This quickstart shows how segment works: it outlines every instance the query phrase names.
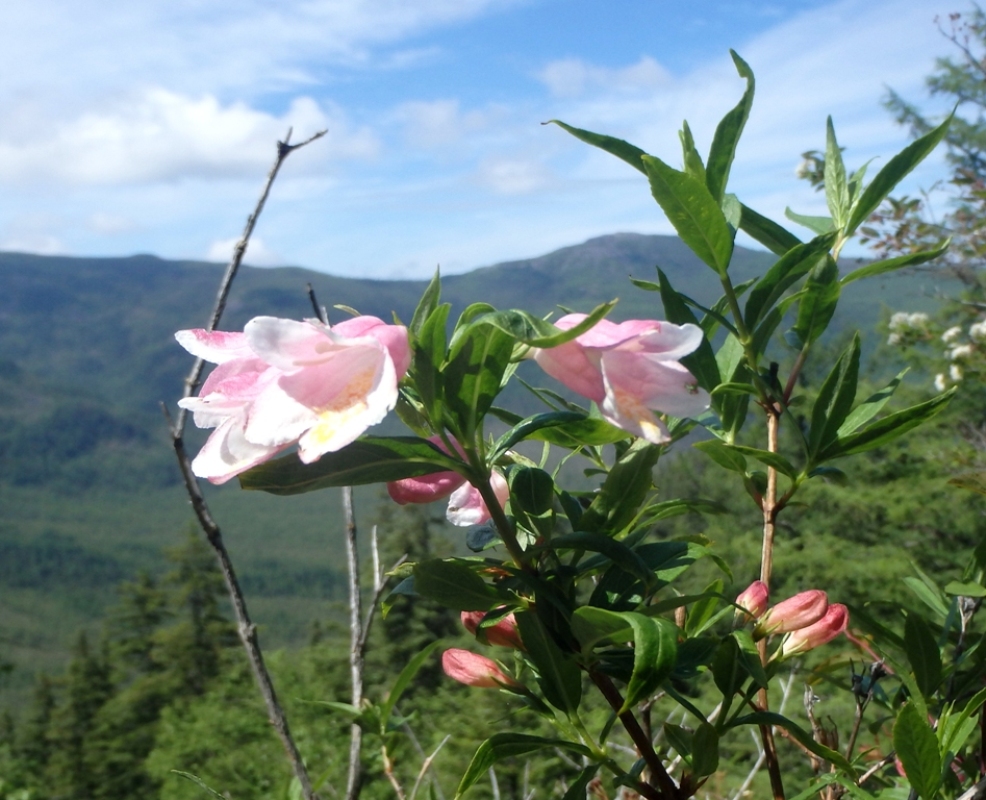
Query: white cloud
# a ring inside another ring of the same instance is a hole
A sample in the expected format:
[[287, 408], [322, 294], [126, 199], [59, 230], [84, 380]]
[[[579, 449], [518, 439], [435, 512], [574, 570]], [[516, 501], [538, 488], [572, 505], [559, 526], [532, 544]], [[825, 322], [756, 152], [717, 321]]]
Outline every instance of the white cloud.
[[25, 232], [0, 239], [0, 250], [5, 251], [24, 252], [42, 255], [58, 255], [65, 254], [66, 250], [61, 240], [57, 237], [51, 234]]
[[557, 97], [577, 97], [588, 91], [615, 91], [620, 92], [653, 91], [670, 85], [672, 79], [669, 71], [651, 57], [643, 56], [638, 62], [623, 68], [609, 68], [593, 65], [575, 57], [551, 62], [538, 72], [536, 76]]
[[353, 128], [339, 109], [325, 109], [309, 97], [296, 98], [280, 118], [252, 108], [241, 102], [224, 105], [211, 95], [194, 98], [153, 87], [133, 94], [97, 110], [89, 111], [57, 127], [48, 137], [0, 141], [0, 178], [13, 182], [49, 181], [79, 185], [116, 185], [178, 180], [187, 177], [256, 177], [272, 162], [275, 141], [284, 137], [289, 126], [295, 126], [295, 141], [319, 129], [330, 128], [326, 140], [316, 149], [321, 161], [373, 158], [379, 146], [375, 135], [367, 128]]
[[519, 158], [494, 158], [486, 161], [481, 164], [477, 174], [479, 181], [499, 194], [510, 195], [529, 194], [545, 188], [551, 183], [550, 174], [541, 161]]
[[96, 233], [104, 235], [113, 235], [130, 232], [135, 229], [136, 225], [134, 221], [128, 217], [119, 215], [102, 212], [97, 212], [90, 215], [87, 225], [89, 229]]
[[[268, 247], [260, 238], [253, 236], [249, 242], [243, 259], [244, 263], [256, 266], [279, 266], [284, 264], [286, 260]], [[205, 256], [208, 261], [224, 263], [228, 263], [233, 254], [234, 247], [239, 242], [239, 237], [215, 240], [209, 247]]]
[[494, 110], [479, 111], [481, 110], [462, 111], [458, 100], [413, 101], [400, 104], [393, 113], [393, 118], [404, 128], [406, 137], [412, 145], [423, 148], [441, 148], [458, 142], [464, 137], [485, 130], [498, 115]]

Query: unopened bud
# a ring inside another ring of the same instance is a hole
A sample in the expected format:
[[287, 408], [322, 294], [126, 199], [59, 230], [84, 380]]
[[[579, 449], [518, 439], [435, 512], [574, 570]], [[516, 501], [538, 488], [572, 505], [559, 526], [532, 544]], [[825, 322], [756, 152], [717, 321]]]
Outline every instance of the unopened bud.
[[[510, 613], [492, 625], [481, 628], [487, 643], [517, 649], [524, 649], [517, 626], [514, 614]], [[475, 635], [480, 630], [479, 626], [485, 615], [483, 611], [461, 612], [461, 620], [466, 630]]]
[[737, 616], [744, 616], [748, 619], [759, 619], [764, 613], [767, 608], [769, 591], [765, 583], [757, 579], [736, 598]]
[[790, 633], [782, 643], [775, 658], [784, 659], [808, 651], [827, 643], [846, 630], [849, 618], [848, 609], [844, 605], [836, 603], [829, 606], [823, 617], [813, 624]]
[[459, 682], [471, 686], [481, 688], [521, 688], [519, 684], [503, 672], [495, 662], [490, 659], [463, 649], [449, 649], [444, 652], [442, 658], [442, 666], [446, 675]]
[[760, 639], [775, 633], [788, 633], [809, 626], [822, 618], [828, 607], [827, 594], [820, 590], [809, 590], [800, 593], [770, 608], [760, 619], [754, 630], [754, 639]]

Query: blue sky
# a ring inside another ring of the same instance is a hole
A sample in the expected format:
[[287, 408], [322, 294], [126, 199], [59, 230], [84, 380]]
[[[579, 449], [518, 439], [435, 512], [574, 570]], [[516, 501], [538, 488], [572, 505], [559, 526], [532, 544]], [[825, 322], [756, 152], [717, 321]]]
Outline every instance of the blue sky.
[[[291, 156], [273, 192], [246, 261], [260, 265], [292, 264], [344, 275], [422, 278], [439, 266], [447, 273], [544, 252], [614, 231], [671, 232], [639, 174], [541, 121], [553, 118], [626, 138], [675, 165], [680, 161], [677, 131], [686, 117], [705, 151], [717, 122], [744, 91], [727, 54], [732, 46], [757, 74], [757, 96], [729, 187], [761, 212], [779, 216], [787, 204], [804, 213], [822, 212], [824, 201], [793, 176], [801, 151], [822, 145], [826, 114], [832, 114], [850, 166], [894, 154], [908, 139], [879, 105], [887, 86], [924, 103], [923, 79], [950, 46], [936, 29], [935, 17], [961, 8], [941, 0], [783, 0], [775, 3], [716, 0], [297, 0], [212, 0], [103, 0], [6, 0], [0, 55], [0, 249], [79, 255], [126, 255], [146, 251], [170, 258], [226, 260], [260, 188], [278, 139], [293, 125], [296, 139], [328, 127], [326, 138]], [[945, 172], [939, 156], [915, 175], [906, 188], [928, 185]]]

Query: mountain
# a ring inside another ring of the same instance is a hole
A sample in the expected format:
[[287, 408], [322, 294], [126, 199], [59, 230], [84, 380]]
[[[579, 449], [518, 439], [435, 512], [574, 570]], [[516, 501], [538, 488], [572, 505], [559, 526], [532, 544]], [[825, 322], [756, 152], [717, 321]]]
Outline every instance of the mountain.
[[[113, 585], [141, 570], [159, 571], [162, 548], [177, 544], [192, 519], [173, 461], [159, 403], [173, 405], [192, 360], [173, 340], [176, 329], [202, 326], [209, 315], [224, 266], [200, 262], [163, 260], [146, 254], [125, 258], [76, 258], [0, 253], [0, 659], [14, 662], [13, 682], [22, 689], [34, 668], [54, 669], [65, 657], [67, 643], [78, 628], [97, 625], [114, 596]], [[311, 621], [333, 614], [332, 603], [344, 597], [337, 552], [341, 522], [338, 496], [333, 492], [287, 499], [241, 492], [233, 485], [207, 491], [267, 643], [279, 644], [302, 640]], [[621, 297], [614, 319], [660, 317], [659, 295], [634, 288], [627, 278], [654, 280], [659, 265], [678, 289], [708, 304], [718, 295], [718, 278], [675, 237], [616, 233], [528, 260], [500, 264], [443, 279], [443, 298], [453, 304], [453, 314], [479, 299], [500, 308], [520, 307], [542, 315], [560, 306], [585, 312], [601, 301]], [[312, 315], [305, 287], [310, 282], [323, 305], [345, 304], [367, 314], [408, 320], [427, 282], [342, 278], [297, 268], [259, 269], [243, 267], [234, 285], [221, 328], [238, 329], [256, 314], [300, 318]], [[874, 280], [842, 302], [841, 316], [856, 327], [870, 327], [885, 306], [910, 309], [930, 307], [934, 277], [920, 273]], [[731, 268], [736, 283], [763, 271], [774, 259], [767, 253], [737, 248]], [[357, 494], [362, 525], [367, 525], [380, 494], [372, 487]], [[196, 446], [204, 437], [191, 429], [189, 443]]]

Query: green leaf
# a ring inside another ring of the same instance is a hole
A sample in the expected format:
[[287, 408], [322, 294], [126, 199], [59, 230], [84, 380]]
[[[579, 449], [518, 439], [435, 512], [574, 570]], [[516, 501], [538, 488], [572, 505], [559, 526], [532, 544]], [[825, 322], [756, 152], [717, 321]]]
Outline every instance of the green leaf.
[[656, 157], [644, 155], [642, 159], [650, 182], [652, 194], [685, 244], [704, 262], [715, 270], [721, 276], [726, 276], [733, 249], [733, 234], [717, 201], [709, 192], [705, 185], [691, 175], [675, 170]]
[[943, 592], [931, 578], [912, 562], [912, 567], [919, 577], [903, 577], [904, 584], [944, 623], [949, 614], [949, 603]]
[[954, 112], [944, 122], [907, 146], [899, 153], [889, 160], [863, 192], [854, 206], [847, 227], [847, 233], [852, 233], [880, 204], [899, 182], [930, 154], [943, 138], [954, 116]]
[[540, 619], [533, 612], [527, 611], [515, 614], [519, 632], [527, 650], [527, 654], [537, 671], [540, 679], [539, 684], [547, 701], [560, 710], [569, 713], [576, 711], [581, 701], [582, 692], [581, 671], [571, 656], [564, 654], [550, 636]]
[[178, 770], [173, 769], [168, 771], [191, 782], [209, 794], [221, 800], [227, 800], [226, 796], [216, 791], [210, 787], [203, 781], [193, 774]]
[[966, 489], [977, 493], [986, 495], [986, 472], [973, 472], [959, 475], [949, 479], [948, 483], [962, 489]]
[[831, 116], [828, 116], [826, 127], [826, 152], [825, 157], [824, 180], [826, 199], [829, 210], [837, 228], [842, 228], [848, 216], [850, 201], [846, 170], [843, 160], [841, 150], [838, 145]]
[[937, 642], [926, 621], [918, 613], [911, 612], [906, 615], [904, 634], [904, 649], [910, 663], [917, 684], [925, 698], [931, 699], [942, 678], [942, 662], [941, 655]]
[[703, 183], [706, 183], [706, 170], [701, 157], [696, 148], [693, 136], [687, 121], [683, 121], [682, 128], [679, 132], [679, 136], [682, 146], [684, 171]]
[[402, 670], [388, 693], [387, 698], [381, 705], [381, 727], [386, 730], [391, 714], [396, 704], [415, 676], [435, 650], [442, 643], [439, 639], [429, 644], [412, 658]]
[[803, 215], [795, 212], [788, 207], [785, 210], [785, 216], [789, 219], [811, 230], [817, 235], [821, 235], [833, 232], [837, 229], [834, 222], [830, 217]]
[[633, 520], [641, 504], [652, 488], [652, 470], [661, 454], [661, 448], [642, 440], [637, 440], [612, 468], [589, 507], [582, 516], [581, 525], [586, 531], [595, 532], [603, 530], [615, 535]]
[[860, 353], [860, 339], [857, 331], [847, 349], [842, 353], [823, 383], [813, 406], [808, 439], [808, 455], [813, 456], [837, 440], [841, 427], [849, 416], [855, 397], [858, 380]]
[[555, 124], [582, 141], [599, 148], [619, 158], [641, 172], [647, 174], [640, 159], [647, 153], [639, 148], [622, 140], [607, 135], [599, 134], [570, 126], [558, 120], [553, 119], [544, 124]]
[[571, 630], [580, 644], [584, 653], [588, 654], [596, 646], [601, 642], [607, 641], [616, 644], [629, 640], [634, 634], [629, 621], [621, 613], [591, 606], [581, 606], [574, 611], [571, 618]]
[[743, 231], [777, 255], [784, 255], [791, 249], [801, 244], [800, 240], [777, 223], [751, 209], [747, 205], [742, 205], [740, 227]]
[[736, 150], [737, 145], [751, 109], [755, 90], [755, 79], [752, 71], [746, 62], [734, 51], [729, 50], [739, 75], [747, 80], [747, 87], [740, 101], [720, 122], [716, 129], [710, 151], [706, 173], [706, 184], [710, 194], [716, 202], [721, 202], [724, 196], [729, 174]]
[[435, 273], [418, 302], [408, 329], [410, 334], [414, 337], [418, 336], [425, 322], [432, 314], [439, 304], [441, 289], [439, 269]]
[[413, 382], [428, 413], [434, 421], [441, 420], [440, 404], [443, 397], [443, 386], [440, 367], [445, 358], [447, 345], [446, 328], [451, 305], [446, 303], [436, 307], [422, 324], [417, 336], [412, 340], [412, 361], [410, 372]]
[[893, 730], [893, 745], [911, 786], [922, 800], [932, 800], [936, 794], [941, 782], [941, 756], [936, 735], [927, 721], [915, 707], [913, 703], [909, 702], [900, 709]]
[[591, 764], [583, 769], [575, 780], [568, 788], [561, 800], [585, 800], [587, 793], [587, 788], [589, 784], [595, 776], [599, 769], [600, 764]]
[[487, 611], [502, 601], [495, 589], [484, 581], [475, 571], [464, 564], [455, 560], [435, 559], [417, 563], [414, 567], [415, 591], [420, 595], [454, 611]]
[[649, 567], [637, 553], [625, 544], [600, 533], [579, 531], [551, 538], [551, 546], [556, 550], [573, 549], [599, 553], [610, 561], [636, 577], [646, 585], [653, 583], [653, 576]]
[[634, 635], [634, 652], [633, 671], [626, 692], [623, 707], [619, 713], [625, 712], [652, 695], [673, 671], [677, 655], [677, 627], [669, 621], [658, 617], [650, 617], [634, 612], [624, 612], [620, 615], [625, 618], [632, 628]]
[[587, 419], [585, 415], [576, 412], [564, 411], [552, 411], [534, 415], [519, 422], [497, 440], [492, 449], [492, 458], [496, 458], [520, 442], [528, 438], [533, 434], [546, 428], [556, 427], [570, 423], [577, 423]]
[[698, 779], [714, 774], [717, 770], [719, 765], [719, 739], [718, 734], [714, 726], [707, 722], [702, 721], [695, 730], [692, 739], [692, 768], [693, 776]]
[[945, 759], [949, 760], [960, 751], [968, 738], [978, 726], [977, 713], [986, 701], [986, 689], [982, 689], [966, 703], [960, 712], [950, 714], [944, 725], [939, 724], [938, 732], [940, 751]]
[[746, 446], [734, 445], [722, 445], [733, 451], [755, 459], [766, 465], [775, 469], [788, 477], [795, 478], [797, 474], [795, 467], [785, 458], [779, 454]]
[[810, 271], [831, 247], [835, 240], [837, 234], [831, 233], [815, 237], [809, 243], [796, 245], [789, 250], [763, 275], [750, 292], [744, 311], [744, 318], [748, 328], [754, 328], [766, 312], [770, 310], [788, 288]]
[[854, 409], [850, 413], [837, 431], [838, 437], [844, 437], [852, 433], [879, 413], [896, 390], [909, 369], [905, 369], [897, 375], [893, 381], [885, 387], [872, 395]]
[[[681, 359], [681, 363], [694, 375], [700, 387], [710, 392], [719, 384], [721, 379], [716, 358], [708, 339], [704, 336], [698, 348], [690, 354]], [[679, 293], [673, 289], [665, 273], [658, 267], [659, 285], [664, 312], [667, 320], [677, 325], [698, 324], [698, 321]]]
[[835, 311], [841, 289], [838, 277], [838, 266], [831, 256], [827, 257], [813, 267], [806, 280], [804, 294], [799, 303], [797, 319], [792, 331], [804, 348], [812, 345], [826, 329]]
[[507, 732], [495, 734], [480, 745], [461, 780], [456, 792], [456, 798], [460, 797], [479, 780], [486, 777], [490, 768], [502, 759], [520, 756], [546, 749], [562, 749], [580, 756], [589, 757], [592, 753], [583, 745], [565, 740], [547, 738], [518, 733]]
[[840, 280], [843, 286], [860, 279], [876, 276], [906, 267], [922, 264], [937, 258], [946, 252], [952, 240], [948, 239], [940, 248], [932, 250], [900, 256], [872, 263], [847, 274]]
[[551, 348], [573, 340], [593, 327], [615, 307], [617, 301], [613, 300], [596, 306], [581, 322], [569, 329], [563, 330], [549, 322], [525, 311], [515, 309], [490, 312], [477, 317], [472, 323], [476, 325], [488, 324], [508, 334], [514, 339], [532, 347]]
[[706, 440], [692, 445], [697, 449], [703, 452], [719, 465], [729, 470], [745, 475], [747, 471], [747, 462], [745, 457], [739, 449], [725, 444], [716, 440]]
[[463, 469], [463, 463], [452, 458], [427, 441], [417, 437], [368, 437], [358, 440], [338, 451], [324, 454], [319, 460], [310, 464], [303, 464], [296, 455], [285, 456], [257, 466], [238, 476], [243, 489], [260, 490], [279, 495], [294, 495], [325, 488], [387, 482], [449, 470], [456, 471]]
[[727, 727], [731, 729], [743, 725], [772, 725], [783, 728], [802, 746], [819, 757], [834, 764], [840, 768], [851, 774], [855, 774], [851, 765], [841, 754], [816, 742], [812, 735], [801, 728], [791, 720], [775, 712], [759, 711], [744, 716], [731, 721]]
[[756, 396], [758, 391], [751, 384], [736, 382], [730, 382], [726, 383], [720, 383], [711, 393], [713, 396], [727, 394], [751, 395]]
[[722, 579], [717, 579], [707, 586], [703, 593], [707, 596], [702, 600], [695, 602], [689, 610], [686, 621], [685, 630], [687, 638], [694, 638], [706, 630], [715, 620], [713, 616], [720, 604], [723, 587]]
[[723, 720], [728, 719], [728, 714], [734, 697], [742, 687], [747, 677], [747, 672], [743, 664], [738, 643], [731, 635], [723, 638], [716, 650], [711, 666], [711, 670], [715, 684], [723, 697], [722, 707], [718, 719]]
[[[509, 431], [497, 440], [492, 452], [492, 458], [496, 458], [523, 438], [547, 442], [572, 449], [587, 445], [592, 446], [610, 444], [630, 438], [628, 433], [599, 418], [589, 416], [583, 411], [564, 411], [548, 412], [524, 419], [513, 413], [501, 408], [493, 407], [490, 412], [502, 421], [518, 429]], [[572, 417], [563, 417], [564, 414], [572, 414]], [[515, 435], [524, 434], [515, 440]]]
[[951, 596], [978, 598], [986, 597], [986, 588], [980, 584], [971, 582], [950, 581], [944, 588], [945, 594]]
[[908, 431], [932, 418], [943, 410], [956, 391], [954, 387], [944, 394], [925, 402], [887, 416], [859, 432], [840, 437], [820, 454], [820, 460], [827, 460], [863, 452], [886, 444], [898, 438]]
[[502, 381], [510, 363], [514, 342], [513, 336], [496, 327], [475, 320], [462, 329], [458, 329], [451, 345], [448, 364], [444, 370], [447, 409], [454, 414], [458, 422], [460, 437], [463, 441], [472, 439], [483, 417], [502, 388]]
[[515, 512], [520, 510], [534, 516], [539, 516], [551, 510], [554, 498], [554, 482], [549, 474], [545, 471], [535, 467], [517, 467], [510, 470], [508, 477], [511, 507]]

